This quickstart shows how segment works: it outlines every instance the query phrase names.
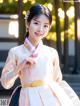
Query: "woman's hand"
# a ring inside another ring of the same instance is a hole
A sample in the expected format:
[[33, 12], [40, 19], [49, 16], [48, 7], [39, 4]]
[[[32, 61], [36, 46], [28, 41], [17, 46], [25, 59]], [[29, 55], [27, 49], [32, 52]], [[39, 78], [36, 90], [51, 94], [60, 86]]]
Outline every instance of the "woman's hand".
[[30, 57], [26, 59], [26, 64], [27, 68], [31, 69], [36, 63], [35, 59], [31, 57]]
[[28, 58], [21, 62], [15, 69], [15, 73], [18, 74], [19, 72], [24, 70], [25, 69], [31, 69], [36, 63], [35, 59], [31, 57], [28, 57]]

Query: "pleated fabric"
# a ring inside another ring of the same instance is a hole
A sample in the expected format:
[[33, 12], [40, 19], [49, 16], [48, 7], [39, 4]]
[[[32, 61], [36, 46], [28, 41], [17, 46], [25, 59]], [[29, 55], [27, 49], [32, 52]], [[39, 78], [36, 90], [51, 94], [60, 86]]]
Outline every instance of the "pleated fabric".
[[61, 106], [57, 98], [53, 93], [48, 86], [43, 86], [45, 87], [41, 86], [40, 87], [36, 87], [22, 88], [21, 91], [19, 101], [19, 106]]

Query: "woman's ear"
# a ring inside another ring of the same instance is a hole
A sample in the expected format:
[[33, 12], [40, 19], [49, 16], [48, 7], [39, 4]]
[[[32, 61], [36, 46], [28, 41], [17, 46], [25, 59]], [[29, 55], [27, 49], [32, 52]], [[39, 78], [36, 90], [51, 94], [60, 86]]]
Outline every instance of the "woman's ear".
[[49, 28], [49, 31], [51, 29], [52, 25], [52, 23]]
[[52, 25], [49, 26], [49, 32], [51, 29]]
[[48, 33], [50, 31], [51, 27], [50, 25], [49, 28]]

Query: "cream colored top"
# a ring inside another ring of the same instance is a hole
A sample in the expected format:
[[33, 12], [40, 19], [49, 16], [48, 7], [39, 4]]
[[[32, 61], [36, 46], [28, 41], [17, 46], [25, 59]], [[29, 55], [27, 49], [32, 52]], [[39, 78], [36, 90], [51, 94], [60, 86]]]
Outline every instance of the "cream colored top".
[[12, 87], [14, 84], [15, 80], [19, 77], [21, 81], [22, 86], [33, 81], [40, 80], [41, 80], [47, 83], [48, 86], [45, 87], [45, 86], [34, 87], [24, 88], [21, 89], [19, 101], [19, 106], [53, 106], [80, 106], [80, 101], [78, 97], [72, 89], [66, 82], [62, 80], [62, 75], [59, 64], [59, 59], [57, 51], [53, 48], [47, 46], [42, 43], [40, 43], [35, 52], [36, 53], [38, 53], [38, 56], [36, 58], [32, 58], [35, 59], [36, 63], [32, 68], [32, 69], [27, 68], [27, 67], [23, 70], [21, 70], [21, 73], [19, 75], [15, 73], [15, 69], [18, 64], [19, 66], [19, 64], [33, 54], [24, 46], [24, 44], [10, 49], [5, 65], [2, 72], [1, 78], [1, 82], [4, 88], [8, 89]]
[[20, 76], [21, 84], [23, 85], [28, 82], [31, 82], [35, 80], [41, 80], [45, 81], [44, 80], [48, 81], [49, 80], [53, 80], [57, 81], [58, 79], [62, 79], [62, 76], [61, 71], [59, 65], [59, 60], [57, 51], [54, 49], [45, 45], [44, 46], [42, 42], [41, 45], [38, 47], [37, 48], [38, 57], [36, 59], [35, 57], [36, 63], [33, 68], [29, 70], [30, 69], [25, 68], [27, 69], [22, 70], [20, 75], [15, 75], [14, 70], [17, 65], [21, 63], [24, 59], [28, 58], [31, 54], [31, 53], [24, 45], [24, 44], [10, 49], [5, 65], [2, 72], [1, 81], [4, 88], [8, 89], [12, 87], [14, 83], [18, 76], [19, 78]]

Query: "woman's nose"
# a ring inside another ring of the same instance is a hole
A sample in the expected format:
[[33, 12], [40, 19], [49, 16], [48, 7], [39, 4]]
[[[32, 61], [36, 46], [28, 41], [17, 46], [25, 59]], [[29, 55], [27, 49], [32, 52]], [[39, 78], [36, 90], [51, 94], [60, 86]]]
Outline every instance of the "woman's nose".
[[38, 29], [41, 33], [43, 30], [43, 26], [39, 26], [39, 29]]

